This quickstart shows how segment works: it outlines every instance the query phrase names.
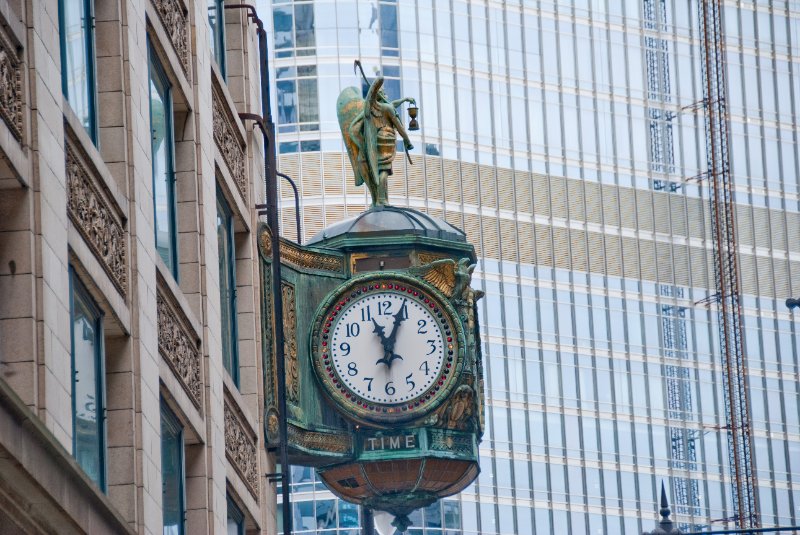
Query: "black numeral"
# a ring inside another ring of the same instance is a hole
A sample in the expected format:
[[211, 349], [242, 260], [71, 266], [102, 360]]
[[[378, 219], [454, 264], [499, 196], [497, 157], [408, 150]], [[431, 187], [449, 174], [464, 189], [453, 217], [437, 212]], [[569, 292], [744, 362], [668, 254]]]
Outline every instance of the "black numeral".
[[409, 391], [414, 390], [415, 386], [415, 383], [411, 379], [413, 375], [414, 374], [410, 374], [406, 376], [406, 384], [408, 384], [410, 386]]
[[368, 382], [368, 386], [367, 391], [370, 392], [371, 392], [371, 388], [372, 382], [374, 378], [368, 377], [366, 377], [362, 379]]
[[392, 381], [391, 381], [387, 383], [385, 387], [385, 391], [387, 395], [391, 396], [395, 394], [396, 390], [394, 386], [392, 386]]
[[350, 351], [351, 351], [350, 344], [345, 342], [341, 344], [340, 345], [340, 349], [343, 353], [344, 351], [343, 356], [345, 356], [349, 355]]
[[355, 362], [350, 362], [348, 365], [348, 372], [347, 370], [348, 375], [353, 376], [357, 375], [358, 371], [357, 366]]
[[421, 320], [418, 320], [418, 334], [427, 334], [427, 329], [425, 328], [427, 324], [427, 321], [423, 319], [419, 319]]
[[427, 355], [431, 355], [436, 349], [435, 340], [431, 339], [428, 339], [427, 341], [430, 346], [430, 350], [427, 354]]
[[346, 326], [346, 335], [349, 339], [349, 337], [357, 337], [360, 333], [360, 324], [353, 322], [355, 323], [348, 323]]
[[429, 366], [427, 361], [423, 361], [419, 368], [420, 371], [424, 371], [425, 375], [428, 376], [429, 374]]
[[371, 314], [370, 307], [368, 304], [367, 306], [361, 309], [361, 321], [371, 321]]
[[379, 313], [382, 315], [391, 315], [391, 301], [386, 300], [386, 301], [379, 302]]

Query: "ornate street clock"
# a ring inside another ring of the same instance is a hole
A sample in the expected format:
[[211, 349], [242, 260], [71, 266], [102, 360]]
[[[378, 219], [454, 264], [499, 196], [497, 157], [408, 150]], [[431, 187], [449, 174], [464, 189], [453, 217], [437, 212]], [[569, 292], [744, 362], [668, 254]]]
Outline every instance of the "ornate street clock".
[[[480, 473], [478, 448], [483, 432], [483, 371], [476, 302], [482, 294], [469, 286], [477, 257], [464, 232], [441, 219], [415, 210], [391, 206], [387, 198], [389, 177], [394, 174], [396, 146], [391, 131], [399, 133], [408, 151], [413, 147], [394, 109], [411, 98], [389, 101], [380, 78], [370, 84], [365, 99], [358, 88], [347, 88], [338, 96], [337, 113], [357, 185], [365, 182], [372, 196], [372, 207], [356, 217], [328, 227], [303, 246], [286, 241], [281, 242], [281, 295], [265, 296], [262, 304], [266, 418], [265, 440], [268, 448], [286, 447], [290, 463], [314, 466], [319, 478], [335, 495], [368, 508], [391, 512], [400, 531], [409, 525], [408, 513], [465, 489]], [[261, 226], [262, 288], [270, 287], [272, 244], [267, 228]], [[273, 332], [282, 333], [285, 377], [277, 377]], [[282, 300], [282, 325], [275, 325], [271, 312], [277, 298]], [[277, 399], [278, 385], [284, 381], [285, 399]], [[282, 418], [286, 423], [286, 434], [279, 433]]]
[[457, 380], [462, 365], [461, 350], [464, 346], [462, 326], [453, 305], [439, 297], [435, 288], [418, 279], [398, 274], [389, 277], [381, 272], [353, 279], [332, 292], [320, 307], [312, 334], [312, 357], [316, 374], [326, 393], [345, 416], [361, 422], [389, 425], [419, 418], [435, 409], [447, 398]]

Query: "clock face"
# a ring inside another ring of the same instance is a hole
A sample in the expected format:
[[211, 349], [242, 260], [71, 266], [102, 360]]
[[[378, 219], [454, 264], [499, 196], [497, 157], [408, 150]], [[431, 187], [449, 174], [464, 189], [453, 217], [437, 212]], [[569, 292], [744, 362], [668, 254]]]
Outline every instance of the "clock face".
[[384, 278], [368, 283], [352, 284], [335, 295], [322, 318], [318, 321], [319, 329], [315, 338], [315, 367], [324, 385], [337, 401], [357, 416], [392, 419], [416, 416], [431, 409], [438, 399], [445, 396], [451, 385], [457, 362], [457, 336], [449, 309], [429, 292], [404, 281]]

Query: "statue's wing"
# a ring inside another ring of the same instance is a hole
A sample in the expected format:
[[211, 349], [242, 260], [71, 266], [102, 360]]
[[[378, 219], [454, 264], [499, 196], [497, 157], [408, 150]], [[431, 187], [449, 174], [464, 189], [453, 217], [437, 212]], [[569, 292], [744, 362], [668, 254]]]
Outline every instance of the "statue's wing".
[[423, 266], [413, 267], [409, 271], [431, 284], [435, 287], [447, 297], [452, 297], [456, 282], [455, 267], [455, 262], [451, 259], [442, 259]]
[[365, 164], [359, 164], [359, 157], [362, 147], [358, 140], [353, 139], [350, 133], [350, 128], [354, 121], [358, 120], [364, 109], [364, 102], [358, 89], [354, 87], [348, 87], [341, 92], [337, 100], [337, 116], [345, 145], [355, 176], [355, 182], [356, 186], [362, 185], [366, 177], [367, 168]]
[[365, 134], [365, 149], [368, 163], [371, 174], [377, 181], [378, 173], [378, 163], [380, 158], [377, 140], [378, 138], [378, 129], [376, 123], [372, 120], [371, 111], [377, 107], [375, 105], [378, 100], [380, 90], [385, 82], [382, 76], [376, 79], [371, 85], [367, 93], [364, 104], [365, 122], [364, 128]]

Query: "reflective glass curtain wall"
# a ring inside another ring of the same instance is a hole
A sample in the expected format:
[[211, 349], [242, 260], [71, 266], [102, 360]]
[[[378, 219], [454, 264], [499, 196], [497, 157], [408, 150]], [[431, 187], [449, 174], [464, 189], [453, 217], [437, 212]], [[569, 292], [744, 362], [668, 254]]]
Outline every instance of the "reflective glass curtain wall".
[[[412, 134], [414, 166], [396, 158], [389, 202], [424, 210], [464, 229], [482, 257], [473, 284], [487, 293], [480, 303], [487, 378], [487, 426], [479, 481], [458, 497], [462, 533], [637, 533], [654, 528], [659, 482], [666, 481], [675, 517], [683, 529], [721, 528], [733, 511], [716, 306], [706, 168], [700, 29], [696, 1], [642, 0], [638, 2], [425, 0], [389, 1], [319, 0], [312, 2], [273, 2], [278, 100], [286, 97], [287, 111], [279, 116], [282, 170], [300, 181], [305, 238], [366, 208], [367, 196], [349, 182], [335, 109], [340, 89], [362, 84], [351, 64], [360, 57], [368, 76], [397, 73], [398, 95], [418, 98], [421, 130]], [[745, 335], [762, 527], [800, 523], [800, 400], [797, 322], [782, 302], [800, 292], [800, 162], [795, 125], [800, 94], [800, 4], [786, 1], [746, 5], [723, 1], [731, 141], [731, 167], [736, 203]], [[331, 498], [313, 479], [295, 488], [297, 505]], [[293, 238], [293, 213], [287, 189], [283, 232]], [[302, 70], [317, 87], [301, 96], [295, 88]], [[318, 118], [305, 124], [298, 120], [300, 106], [318, 111]], [[305, 11], [298, 27], [297, 5]]]

